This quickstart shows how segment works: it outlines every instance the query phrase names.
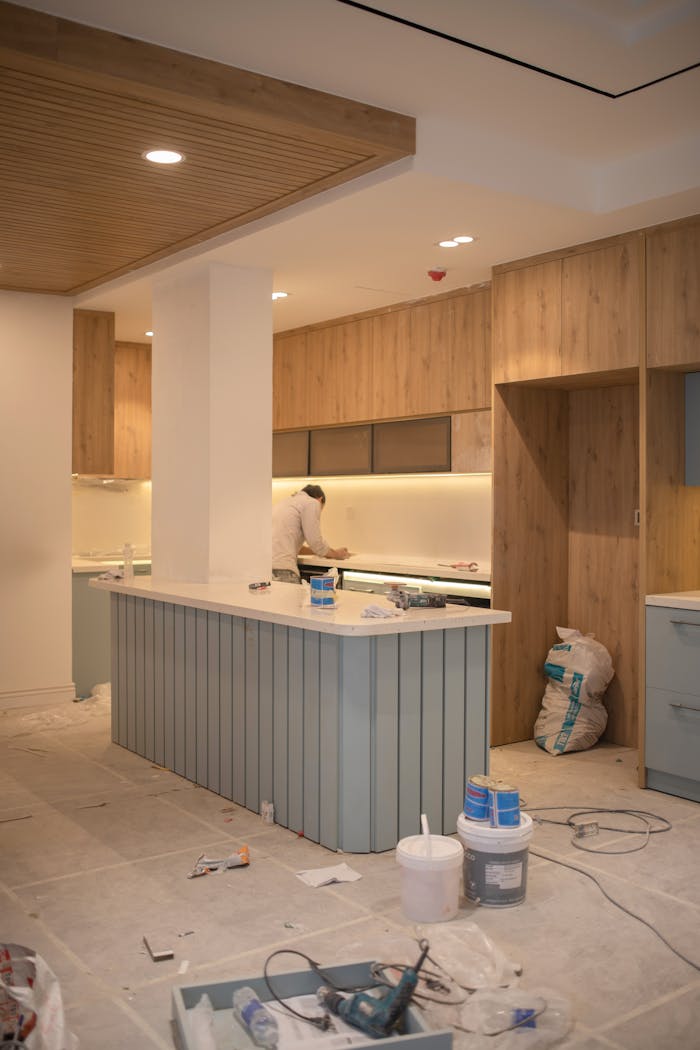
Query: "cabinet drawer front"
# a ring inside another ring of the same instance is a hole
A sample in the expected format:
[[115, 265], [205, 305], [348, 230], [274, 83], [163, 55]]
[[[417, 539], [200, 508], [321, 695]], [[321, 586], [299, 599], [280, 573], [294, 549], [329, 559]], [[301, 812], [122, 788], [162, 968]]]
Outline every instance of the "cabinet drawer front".
[[700, 696], [700, 611], [657, 607], [646, 607], [646, 652], [647, 682], [648, 686]]
[[698, 696], [658, 689], [648, 688], [647, 693], [646, 716], [646, 752], [645, 763], [646, 767], [700, 782], [700, 700]]

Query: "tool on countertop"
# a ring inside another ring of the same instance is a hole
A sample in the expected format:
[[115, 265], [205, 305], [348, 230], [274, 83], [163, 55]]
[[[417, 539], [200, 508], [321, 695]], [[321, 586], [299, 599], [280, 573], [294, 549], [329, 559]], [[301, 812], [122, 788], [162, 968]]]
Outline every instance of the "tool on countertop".
[[401, 609], [416, 608], [445, 608], [447, 600], [446, 595], [433, 593], [410, 592], [392, 586], [387, 595], [388, 600], [393, 603], [396, 607]]
[[349, 1024], [361, 1030], [373, 1038], [381, 1038], [389, 1036], [398, 1024], [409, 1005], [418, 982], [418, 974], [428, 954], [429, 944], [427, 940], [420, 940], [421, 953], [415, 966], [405, 968], [398, 983], [380, 998], [363, 991], [357, 992], [349, 996], [344, 996], [328, 986], [320, 986], [317, 991], [318, 1000], [325, 1008]]
[[250, 591], [260, 591], [265, 590], [271, 586], [271, 581], [260, 581], [251, 583], [248, 586]]
[[450, 563], [436, 563], [440, 566], [472, 572], [477, 572], [479, 568], [478, 563], [473, 561], [469, 562], [465, 561], [458, 561]]

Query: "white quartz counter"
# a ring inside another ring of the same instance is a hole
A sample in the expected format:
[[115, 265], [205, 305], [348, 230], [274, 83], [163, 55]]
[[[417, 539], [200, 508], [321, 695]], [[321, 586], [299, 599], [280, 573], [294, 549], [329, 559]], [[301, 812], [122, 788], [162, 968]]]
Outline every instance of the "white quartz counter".
[[647, 605], [700, 611], [700, 590], [687, 591], [663, 594], [647, 595], [645, 600]]
[[466, 569], [453, 569], [445, 557], [444, 563], [401, 556], [395, 557], [380, 554], [357, 553], [344, 560], [334, 560], [312, 555], [302, 555], [298, 557], [298, 562], [303, 565], [320, 565], [324, 567], [334, 567], [350, 570], [374, 572], [389, 574], [435, 577], [471, 582], [489, 583], [491, 578], [491, 565], [480, 563], [477, 571], [473, 572]]
[[[121, 568], [123, 564], [123, 558], [113, 558], [102, 556], [81, 557], [75, 556], [72, 559], [72, 569], [73, 573], [99, 573], [114, 569]], [[150, 558], [134, 558], [134, 567], [152, 564]]]
[[336, 608], [320, 609], [301, 604], [306, 598], [306, 587], [274, 582], [266, 590], [251, 592], [246, 584], [226, 583], [188, 583], [141, 576], [130, 582], [91, 580], [90, 587], [179, 605], [338, 635], [367, 636], [473, 627], [511, 622], [511, 612], [449, 604], [445, 609], [411, 609], [388, 619], [365, 618], [360, 615], [369, 604], [377, 604], [389, 610], [396, 608], [385, 598], [347, 591], [338, 591]]

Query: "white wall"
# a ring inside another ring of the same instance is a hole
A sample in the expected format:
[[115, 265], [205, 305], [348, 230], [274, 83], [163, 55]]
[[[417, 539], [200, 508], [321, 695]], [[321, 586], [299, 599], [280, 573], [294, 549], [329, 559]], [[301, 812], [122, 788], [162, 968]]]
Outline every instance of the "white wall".
[[[491, 558], [491, 474], [395, 477], [372, 477], [329, 479], [310, 479], [323, 487], [327, 500], [321, 523], [324, 536], [332, 546], [346, 546], [354, 553], [422, 558], [432, 561], [477, 561], [482, 569], [490, 568]], [[291, 481], [280, 479], [273, 481], [273, 503], [303, 487], [305, 479]]]
[[72, 405], [72, 300], [62, 297], [0, 292], [0, 489], [3, 509], [0, 518], [0, 708], [72, 697], [71, 650], [71, 432]]
[[151, 482], [143, 480], [106, 480], [80, 477], [72, 480], [72, 550], [75, 555], [105, 554], [120, 551], [126, 542], [131, 542], [137, 555], [151, 555]]

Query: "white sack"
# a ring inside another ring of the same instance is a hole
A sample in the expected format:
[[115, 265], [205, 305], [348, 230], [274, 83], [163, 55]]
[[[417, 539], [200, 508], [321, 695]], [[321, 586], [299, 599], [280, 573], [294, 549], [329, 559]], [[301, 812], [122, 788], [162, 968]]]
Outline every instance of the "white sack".
[[606, 727], [608, 714], [602, 702], [602, 698], [614, 674], [610, 652], [591, 635], [583, 636], [579, 630], [557, 627], [557, 632], [561, 641], [550, 649], [544, 669], [548, 679], [540, 711], [534, 727], [534, 739], [539, 746], [554, 755], [590, 748], [597, 742]]

